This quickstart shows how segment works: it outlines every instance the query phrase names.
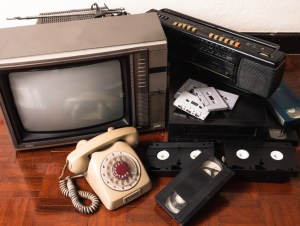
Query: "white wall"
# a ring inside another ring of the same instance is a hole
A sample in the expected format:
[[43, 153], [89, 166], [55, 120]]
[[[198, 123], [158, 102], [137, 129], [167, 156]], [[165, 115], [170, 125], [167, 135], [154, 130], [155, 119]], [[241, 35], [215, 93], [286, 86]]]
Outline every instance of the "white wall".
[[4, 27], [17, 26], [36, 23], [33, 21], [7, 21], [6, 17], [37, 15], [42, 12], [55, 11], [80, 8], [88, 8], [96, 1], [100, 7], [104, 2], [109, 8], [120, 7], [125, 7], [126, 11], [132, 14], [145, 12], [152, 8], [158, 9], [165, 8], [169, 8], [216, 24], [242, 32], [300, 32], [300, 0], [286, 0], [282, 1], [268, 0], [107, 0], [103, 1], [89, 0], [0, 0], [0, 27]]

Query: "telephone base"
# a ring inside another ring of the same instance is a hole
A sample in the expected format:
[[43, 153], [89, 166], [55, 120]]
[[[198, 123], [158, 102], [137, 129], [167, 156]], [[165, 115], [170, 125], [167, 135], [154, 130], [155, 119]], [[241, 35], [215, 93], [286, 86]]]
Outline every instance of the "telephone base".
[[116, 142], [110, 147], [104, 151], [98, 152], [94, 152], [91, 156], [90, 163], [85, 177], [106, 208], [110, 210], [114, 210], [132, 201], [141, 196], [150, 190], [152, 186], [150, 179], [145, 169], [136, 153], [127, 143], [120, 141]]

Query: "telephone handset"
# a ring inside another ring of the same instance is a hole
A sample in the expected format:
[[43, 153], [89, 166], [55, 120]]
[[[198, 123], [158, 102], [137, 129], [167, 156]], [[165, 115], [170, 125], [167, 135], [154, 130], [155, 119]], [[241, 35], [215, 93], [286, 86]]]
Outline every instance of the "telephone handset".
[[138, 143], [138, 134], [135, 128], [131, 127], [127, 127], [117, 129], [109, 128], [107, 132], [97, 136], [88, 141], [83, 140], [77, 143], [76, 149], [67, 156], [67, 165], [70, 171], [77, 174], [82, 173], [86, 179], [107, 209], [113, 210], [137, 198], [150, 190], [152, 185], [148, 175], [141, 161], [133, 149]]
[[69, 170], [74, 173], [82, 173], [86, 172], [90, 160], [89, 157], [90, 154], [96, 151], [100, 151], [110, 145], [119, 140], [124, 140], [128, 144], [134, 148], [138, 143], [138, 135], [136, 129], [132, 127], [126, 127], [118, 129], [108, 128], [108, 132], [99, 135], [95, 137], [88, 141], [82, 140], [77, 143], [76, 149], [67, 156], [67, 159]]

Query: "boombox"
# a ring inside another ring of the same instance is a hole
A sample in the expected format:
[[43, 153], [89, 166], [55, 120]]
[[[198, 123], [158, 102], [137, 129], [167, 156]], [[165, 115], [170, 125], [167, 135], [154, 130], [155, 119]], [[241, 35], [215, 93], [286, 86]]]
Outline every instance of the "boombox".
[[[167, 38], [170, 59], [176, 58], [189, 63], [192, 68], [204, 69], [204, 73], [199, 73], [199, 76], [228, 85], [248, 93], [252, 93], [266, 98], [272, 95], [281, 82], [284, 71], [285, 58], [285, 54], [279, 50], [279, 46], [275, 44], [243, 34], [204, 21], [167, 9], [156, 11], [159, 17]], [[169, 65], [172, 67], [172, 60]]]

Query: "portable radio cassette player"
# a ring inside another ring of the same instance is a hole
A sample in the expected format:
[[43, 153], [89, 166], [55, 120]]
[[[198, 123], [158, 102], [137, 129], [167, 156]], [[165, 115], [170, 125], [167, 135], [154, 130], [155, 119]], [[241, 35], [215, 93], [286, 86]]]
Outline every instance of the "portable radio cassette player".
[[[275, 44], [243, 34], [194, 18], [168, 9], [162, 9], [157, 12], [168, 40], [168, 46], [170, 59], [173, 57], [189, 63], [193, 67], [205, 69], [205, 76], [209, 76], [209, 78], [232, 86], [248, 93], [253, 93], [266, 98], [272, 95], [281, 82], [284, 70], [285, 58], [285, 53], [279, 51], [279, 46]], [[172, 60], [170, 60], [170, 66], [172, 67]]]

